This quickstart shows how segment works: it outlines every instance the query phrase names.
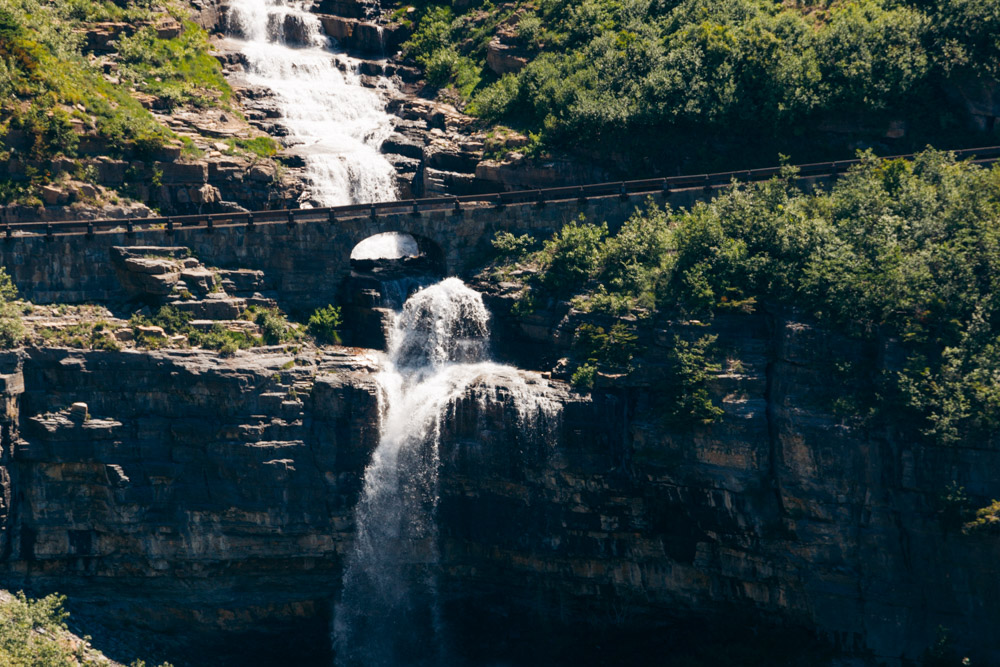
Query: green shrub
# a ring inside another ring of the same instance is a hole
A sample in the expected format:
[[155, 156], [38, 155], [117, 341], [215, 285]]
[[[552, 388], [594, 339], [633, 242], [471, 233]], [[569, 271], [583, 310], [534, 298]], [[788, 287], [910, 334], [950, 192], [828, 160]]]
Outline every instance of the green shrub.
[[0, 348], [7, 349], [18, 347], [24, 340], [26, 332], [19, 310], [9, 303], [0, 304]]
[[580, 325], [575, 331], [574, 346], [578, 354], [603, 370], [626, 371], [638, 350], [637, 343], [637, 337], [624, 322], [617, 322], [607, 330], [603, 327], [585, 323]]
[[[64, 610], [65, 596], [54, 594], [39, 599], [29, 599], [21, 591], [10, 598], [0, 600], [0, 665], [7, 667], [73, 667], [107, 663], [108, 659], [89, 647], [90, 637], [71, 638], [66, 622], [70, 615]], [[130, 667], [145, 667], [145, 662], [138, 660], [131, 663]], [[171, 667], [169, 663], [162, 663], [161, 667]]]
[[597, 368], [595, 365], [585, 362], [577, 367], [571, 377], [571, 383], [574, 388], [588, 390], [593, 389], [596, 380]]
[[607, 224], [598, 226], [581, 220], [566, 225], [551, 239], [545, 242], [540, 255], [545, 268], [540, 280], [544, 285], [557, 293], [564, 293], [568, 290], [583, 284], [595, 274], [600, 265], [600, 252], [601, 242], [607, 233]]
[[275, 345], [298, 339], [302, 335], [295, 326], [290, 324], [284, 314], [277, 307], [265, 308], [251, 306], [244, 313], [242, 317], [256, 323], [261, 329], [261, 337], [264, 344], [269, 345]]
[[224, 357], [233, 356], [236, 350], [252, 347], [260, 342], [259, 338], [240, 331], [232, 331], [226, 328], [220, 323], [214, 323], [209, 331], [201, 331], [189, 329], [187, 333], [189, 342], [193, 345], [210, 350], [217, 350]]
[[1000, 72], [1000, 15], [994, 1], [950, 0], [934, 3], [919, 0], [810, 3], [782, 3], [745, 0], [625, 3], [614, 0], [547, 0], [533, 5], [469, 6], [465, 9], [430, 4], [416, 14], [416, 31], [404, 47], [438, 86], [455, 81], [458, 70], [483, 73], [489, 39], [514, 27], [515, 40], [529, 60], [524, 68], [496, 79], [468, 77], [472, 99], [466, 110], [492, 123], [502, 123], [539, 136], [546, 148], [575, 149], [586, 157], [624, 152], [633, 165], [660, 164], [672, 169], [681, 155], [714, 169], [787, 151], [826, 151], [822, 143], [809, 141], [819, 120], [828, 116], [865, 119], [878, 127], [888, 117], [909, 119], [908, 135], [952, 141], [955, 122], [942, 113], [933, 93], [944, 82], [961, 86], [973, 76], [996, 79]]
[[235, 356], [240, 347], [236, 341], [229, 339], [224, 342], [218, 349], [220, 356], [226, 358]]
[[160, 307], [156, 313], [149, 318], [136, 313], [130, 319], [129, 324], [135, 331], [140, 326], [158, 326], [163, 328], [167, 335], [186, 334], [191, 333], [191, 325], [192, 315], [188, 312], [169, 305], [165, 305]]
[[22, 318], [22, 308], [12, 302], [19, 296], [17, 290], [10, 276], [4, 267], [0, 267], [0, 348], [7, 349], [18, 347], [24, 340], [26, 333]]
[[339, 329], [342, 323], [340, 308], [329, 305], [325, 307], [317, 309], [310, 317], [307, 324], [307, 330], [318, 342], [326, 344], [339, 344], [341, 340], [339, 333]]
[[495, 237], [491, 243], [496, 252], [499, 257], [517, 260], [523, 259], [526, 255], [528, 251], [534, 243], [534, 239], [528, 234], [517, 236], [509, 232], [501, 231], [496, 233]]
[[675, 336], [669, 359], [670, 364], [658, 388], [661, 397], [659, 403], [666, 422], [681, 424], [710, 424], [722, 415], [723, 410], [713, 402], [707, 388], [707, 381], [711, 373], [719, 371], [721, 366], [708, 360], [709, 353], [717, 338], [715, 335], [705, 335], [692, 342], [687, 341]]
[[579, 310], [586, 313], [598, 313], [613, 316], [624, 316], [630, 313], [636, 305], [636, 300], [629, 295], [613, 292], [608, 292], [604, 285], [599, 285], [595, 291], [575, 297], [571, 300], [572, 305]]
[[1000, 501], [994, 499], [990, 505], [984, 507], [976, 510], [974, 519], [965, 523], [962, 528], [962, 532], [966, 534], [979, 533], [986, 533], [995, 534], [1000, 532]]

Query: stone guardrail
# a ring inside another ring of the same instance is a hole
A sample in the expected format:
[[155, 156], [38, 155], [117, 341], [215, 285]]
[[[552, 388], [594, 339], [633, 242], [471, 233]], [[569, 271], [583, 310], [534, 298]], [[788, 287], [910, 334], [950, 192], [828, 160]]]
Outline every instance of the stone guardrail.
[[[533, 204], [540, 207], [550, 203], [602, 197], [661, 193], [669, 197], [671, 191], [703, 187], [709, 189], [727, 186], [734, 181], [746, 183], [766, 181], [781, 174], [782, 166], [702, 174], [506, 192], [392, 201], [318, 208], [289, 209], [144, 218], [40, 222], [6, 223], [0, 227], [0, 235], [5, 239], [28, 235], [45, 236], [90, 235], [113, 232], [162, 229], [169, 236], [177, 228], [204, 228], [208, 233], [217, 227], [241, 225], [251, 229], [258, 224], [286, 224], [293, 226], [298, 222], [327, 220], [333, 224], [339, 218], [369, 216], [373, 219], [385, 214], [397, 214], [408, 211], [414, 215], [433, 210], [451, 209], [459, 215], [466, 206], [490, 206], [502, 208], [509, 204]], [[862, 161], [857, 159], [796, 165], [798, 179], [819, 179], [838, 176]], [[952, 151], [956, 157], [978, 164], [989, 164], [1000, 160], [1000, 145]], [[882, 159], [913, 159], [913, 154], [886, 156]]]

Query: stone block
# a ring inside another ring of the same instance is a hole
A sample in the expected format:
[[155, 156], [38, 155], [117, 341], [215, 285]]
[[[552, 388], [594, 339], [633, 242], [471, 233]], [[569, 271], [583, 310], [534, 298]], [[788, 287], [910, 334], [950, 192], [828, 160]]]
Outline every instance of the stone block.
[[211, 291], [215, 286], [215, 276], [209, 269], [202, 267], [196, 267], [192, 268], [186, 268], [181, 271], [181, 278], [184, 282], [189, 290], [203, 294]]
[[139, 274], [159, 275], [177, 272], [179, 267], [177, 262], [173, 260], [161, 258], [129, 257], [124, 262], [126, 269], [131, 272]]
[[162, 327], [153, 325], [141, 325], [135, 328], [139, 334], [145, 337], [165, 339], [167, 338], [165, 331]]
[[180, 272], [172, 273], [152, 275], [148, 274], [137, 274], [137, 282], [143, 291], [152, 296], [166, 296], [172, 292], [180, 277]]
[[195, 319], [217, 320], [235, 320], [245, 307], [245, 301], [241, 299], [225, 298], [219, 299], [212, 299], [181, 301], [174, 304], [178, 309], [191, 313]]
[[122, 161], [109, 160], [107, 161], [100, 161], [96, 163], [98, 175], [98, 181], [103, 184], [110, 185], [118, 185], [124, 183], [127, 168], [129, 163]]
[[156, 162], [154, 168], [160, 170], [161, 174], [161, 181], [164, 185], [191, 184], [201, 184], [207, 182], [208, 178], [208, 168], [206, 163], [188, 163], [166, 162]]
[[87, 403], [83, 402], [76, 402], [71, 405], [69, 413], [70, 419], [76, 422], [81, 422], [86, 421], [89, 417], [89, 409]]
[[62, 204], [67, 201], [67, 194], [60, 189], [54, 186], [45, 185], [41, 187], [40, 192], [43, 202], [48, 206], [54, 206]]

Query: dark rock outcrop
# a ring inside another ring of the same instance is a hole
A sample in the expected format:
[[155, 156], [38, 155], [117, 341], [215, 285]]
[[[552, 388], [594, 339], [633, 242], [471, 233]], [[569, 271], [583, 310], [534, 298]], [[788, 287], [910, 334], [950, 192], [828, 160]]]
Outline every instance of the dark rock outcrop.
[[[442, 592], [448, 621], [481, 633], [483, 648], [511, 629], [542, 624], [556, 634], [602, 625], [610, 616], [647, 633], [697, 617], [713, 628], [741, 619], [807, 629], [865, 664], [905, 664], [919, 658], [942, 625], [973, 664], [993, 664], [1000, 652], [991, 629], [1000, 615], [1000, 596], [995, 595], [999, 543], [992, 537], [964, 536], [943, 523], [938, 497], [955, 481], [977, 502], [996, 494], [999, 452], [992, 441], [942, 450], [838, 414], [835, 400], [859, 390], [854, 379], [837, 374], [838, 364], [870, 365], [879, 351], [779, 314], [722, 317], [709, 326], [661, 322], [647, 346], [648, 374], [627, 386], [608, 378], [589, 398], [529, 377], [559, 411], [547, 430], [530, 429], [515, 408], [516, 388], [478, 384], [449, 408], [440, 437]], [[6, 356], [3, 475], [3, 583], [66, 591], [83, 606], [115, 604], [111, 621], [151, 626], [164, 621], [199, 647], [213, 631], [239, 632], [304, 616], [326, 622], [352, 534], [351, 513], [379, 427], [373, 363], [364, 355], [336, 353], [310, 359], [277, 350], [223, 360], [201, 352], [122, 353], [33, 350]], [[713, 333], [726, 363], [709, 384], [725, 414], [711, 426], [683, 426], [665, 420], [658, 371], [676, 336], [687, 338]], [[561, 327], [540, 323], [520, 334], [552, 345]], [[91, 418], [79, 422], [65, 409], [85, 401]], [[507, 335], [502, 310], [496, 322], [497, 335]], [[221, 593], [220, 586], [239, 587], [239, 597]]]

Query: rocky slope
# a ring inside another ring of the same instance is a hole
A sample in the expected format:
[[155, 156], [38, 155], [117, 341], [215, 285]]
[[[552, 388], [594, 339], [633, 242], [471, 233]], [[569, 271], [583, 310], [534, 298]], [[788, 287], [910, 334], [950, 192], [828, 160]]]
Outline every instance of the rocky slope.
[[[204, 30], [214, 30], [221, 13], [216, 4], [197, 2], [189, 5], [149, 10], [148, 16], [133, 20], [76, 19], [72, 27], [80, 42], [71, 42], [70, 62], [85, 76], [101, 77], [96, 83], [74, 84], [98, 87], [97, 96], [82, 103], [57, 105], [57, 112], [67, 114], [65, 136], [46, 145], [14, 108], [0, 109], [0, 120], [8, 121], [0, 138], [0, 156], [5, 166], [0, 182], [7, 188], [0, 197], [0, 220], [8, 222], [149, 216], [156, 213], [181, 214], [281, 207], [296, 201], [303, 188], [294, 159], [288, 165], [273, 157], [273, 141], [246, 121], [239, 100], [230, 98], [230, 90], [212, 71], [180, 74], [180, 86], [197, 87], [196, 103], [177, 98], [177, 88], [156, 89], [155, 84], [172, 83], [158, 71], [198, 66], [213, 70], [207, 44], [200, 41]], [[150, 55], [151, 66], [134, 53], [122, 54], [120, 44], [147, 31], [153, 47], [167, 50], [169, 57]], [[130, 98], [129, 116], [104, 118], [108, 106], [121, 108], [122, 100], [103, 100], [114, 89]], [[78, 99], [82, 92], [72, 86], [61, 91], [59, 79], [32, 84], [52, 88], [51, 97]], [[53, 15], [38, 26], [29, 22], [19, 28], [25, 39], [41, 39], [36, 35], [50, 28], [43, 23], [57, 20]], [[33, 90], [22, 106], [33, 104], [45, 95]], [[130, 139], [139, 126], [150, 136]]]

